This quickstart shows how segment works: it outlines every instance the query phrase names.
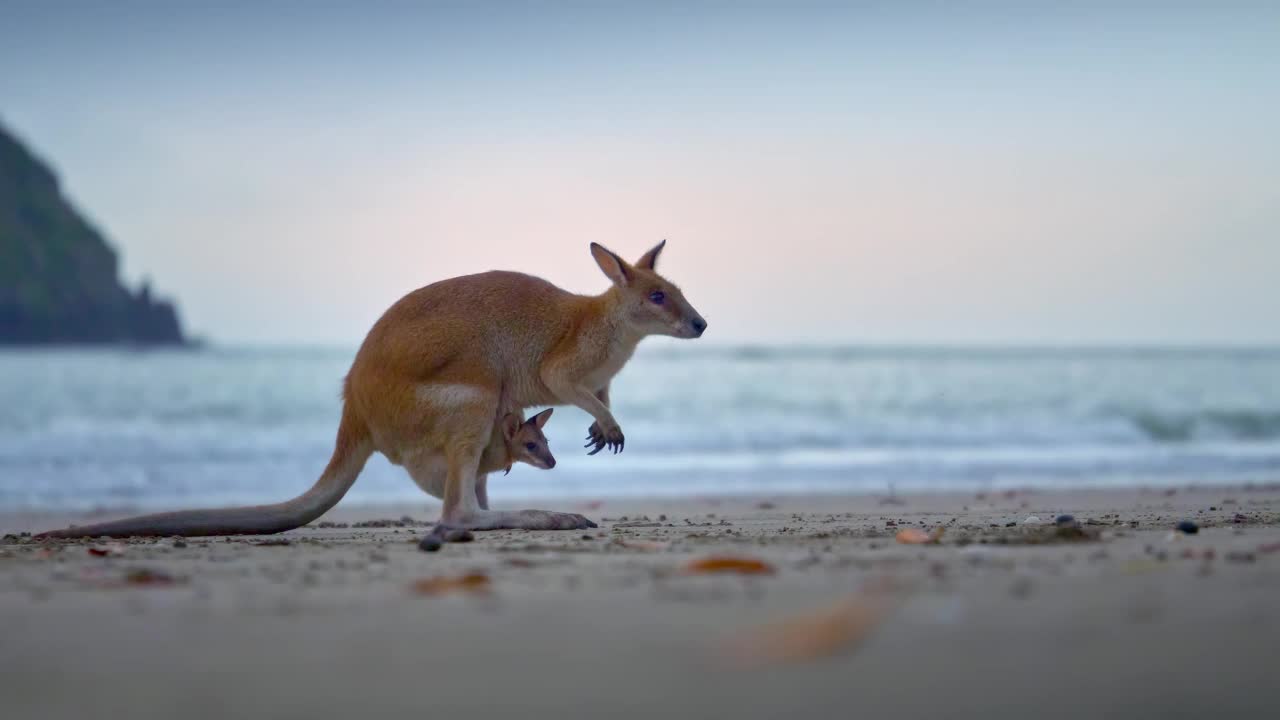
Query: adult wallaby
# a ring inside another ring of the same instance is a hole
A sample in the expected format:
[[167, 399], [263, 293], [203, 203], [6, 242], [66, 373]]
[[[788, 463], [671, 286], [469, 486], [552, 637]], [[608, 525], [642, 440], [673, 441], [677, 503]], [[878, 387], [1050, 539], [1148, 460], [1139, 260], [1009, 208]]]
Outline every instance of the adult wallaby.
[[601, 245], [591, 243], [592, 256], [613, 285], [598, 297], [573, 294], [539, 278], [515, 272], [495, 271], [443, 280], [409, 293], [389, 308], [368, 333], [344, 382], [344, 404], [333, 455], [314, 487], [292, 500], [272, 505], [163, 513], [45, 533], [47, 537], [162, 535], [188, 536], [273, 533], [299, 527], [320, 517], [344, 496], [375, 449], [406, 469], [420, 486], [428, 487], [442, 481], [444, 502], [440, 525], [450, 528], [581, 529], [595, 525], [581, 515], [537, 510], [497, 511], [483, 507], [477, 496], [478, 470], [502, 402], [514, 408], [548, 405], [576, 405], [596, 419], [587, 432], [592, 455], [605, 447], [621, 452], [625, 438], [609, 407], [609, 384], [646, 335], [700, 338], [708, 325], [676, 287], [654, 271], [665, 240], [631, 265]]

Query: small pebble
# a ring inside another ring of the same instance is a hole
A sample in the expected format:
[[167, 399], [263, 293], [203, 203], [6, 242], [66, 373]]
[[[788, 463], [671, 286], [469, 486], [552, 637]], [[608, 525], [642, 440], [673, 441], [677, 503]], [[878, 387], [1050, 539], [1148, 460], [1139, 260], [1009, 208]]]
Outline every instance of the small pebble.
[[418, 544], [419, 549], [425, 552], [437, 552], [442, 548], [443, 544], [442, 540], [434, 534], [428, 534]]
[[1187, 534], [1196, 534], [1199, 530], [1199, 526], [1194, 522], [1190, 520], [1183, 520], [1176, 525], [1176, 529], [1181, 532]]
[[1063, 514], [1055, 517], [1055, 524], [1060, 527], [1071, 527], [1079, 525], [1073, 515], [1067, 514]]
[[1024, 525], [1037, 525], [1041, 523], [1041, 520], [1038, 516], [1032, 515], [1026, 518], [1023, 522]]

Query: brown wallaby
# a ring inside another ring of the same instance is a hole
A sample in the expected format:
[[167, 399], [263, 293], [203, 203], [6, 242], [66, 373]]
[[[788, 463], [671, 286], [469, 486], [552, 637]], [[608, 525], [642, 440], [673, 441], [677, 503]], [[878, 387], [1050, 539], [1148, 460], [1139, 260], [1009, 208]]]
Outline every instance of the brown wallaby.
[[708, 325], [674, 285], [654, 270], [665, 240], [631, 264], [599, 244], [591, 243], [591, 255], [613, 285], [598, 296], [576, 295], [534, 276], [514, 272], [494, 271], [439, 281], [407, 294], [384, 313], [366, 337], [344, 382], [344, 404], [333, 455], [314, 487], [292, 500], [271, 505], [162, 513], [50, 532], [47, 537], [162, 535], [188, 536], [275, 533], [307, 524], [332, 508], [351, 487], [370, 455], [376, 450], [407, 470], [420, 486], [434, 488], [443, 476], [441, 527], [463, 529], [582, 529], [595, 525], [582, 515], [535, 510], [494, 511], [482, 500], [481, 461], [500, 409], [574, 404], [594, 416], [587, 435], [592, 455], [605, 447], [620, 452], [626, 439], [609, 408], [610, 383], [646, 335], [700, 338]]

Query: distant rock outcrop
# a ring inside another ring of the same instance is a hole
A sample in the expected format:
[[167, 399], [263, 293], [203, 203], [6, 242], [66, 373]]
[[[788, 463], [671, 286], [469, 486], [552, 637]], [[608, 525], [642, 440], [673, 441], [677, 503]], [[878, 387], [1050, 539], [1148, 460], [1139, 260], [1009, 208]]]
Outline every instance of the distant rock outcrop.
[[154, 298], [147, 283], [134, 293], [120, 283], [117, 256], [99, 233], [61, 195], [57, 176], [4, 128], [0, 126], [0, 345], [97, 343], [178, 344], [186, 343], [173, 304]]

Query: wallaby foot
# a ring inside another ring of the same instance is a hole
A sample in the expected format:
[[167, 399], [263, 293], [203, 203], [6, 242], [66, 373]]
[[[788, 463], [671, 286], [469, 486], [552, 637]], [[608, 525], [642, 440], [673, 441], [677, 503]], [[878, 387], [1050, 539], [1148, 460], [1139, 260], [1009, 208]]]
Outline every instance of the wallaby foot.
[[440, 550], [445, 543], [460, 543], [471, 542], [475, 539], [470, 530], [454, 528], [449, 528], [438, 524], [419, 542], [418, 549], [428, 552], [435, 552]]
[[578, 530], [598, 527], [598, 525], [581, 514], [531, 510], [509, 511], [475, 510], [452, 518], [442, 518], [437, 526], [450, 530], [485, 530], [508, 529], [541, 530]]

